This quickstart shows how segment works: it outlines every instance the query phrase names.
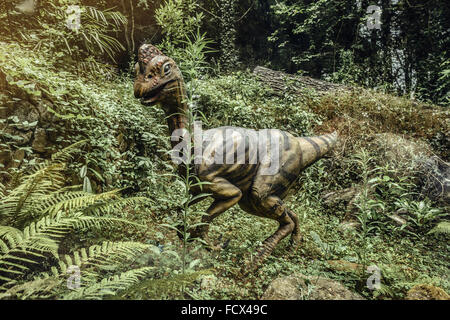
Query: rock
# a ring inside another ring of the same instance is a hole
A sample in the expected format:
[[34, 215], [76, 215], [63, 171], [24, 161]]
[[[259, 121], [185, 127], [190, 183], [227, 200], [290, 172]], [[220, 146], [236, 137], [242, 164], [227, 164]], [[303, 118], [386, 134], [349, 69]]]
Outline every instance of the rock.
[[264, 300], [365, 300], [360, 295], [351, 291], [338, 282], [327, 278], [315, 276], [308, 276], [301, 274], [295, 274], [290, 276], [282, 277], [275, 279], [269, 286], [261, 299]]
[[442, 201], [447, 204], [450, 203], [450, 164], [433, 154], [432, 148], [426, 142], [415, 139], [407, 139], [400, 135], [389, 133], [376, 134], [371, 148], [383, 157], [384, 162], [394, 167], [400, 172], [415, 176], [418, 180], [417, 184], [421, 189], [421, 193], [436, 201]]
[[40, 128], [36, 128], [36, 129], [34, 133], [34, 139], [32, 144], [32, 148], [36, 151], [42, 153], [46, 151], [47, 139], [47, 135], [44, 129]]
[[344, 260], [330, 260], [326, 262], [330, 265], [331, 269], [336, 271], [353, 272], [361, 272], [363, 267], [362, 265]]
[[403, 218], [400, 216], [396, 214], [391, 214], [393, 215], [388, 215], [389, 218], [395, 222], [400, 226], [406, 225], [407, 223], [407, 221]]
[[10, 161], [11, 157], [11, 153], [9, 149], [4, 148], [0, 150], [0, 163], [4, 165], [8, 162]]
[[415, 167], [417, 163], [429, 158], [432, 153], [429, 145], [423, 141], [412, 139], [408, 139], [401, 135], [390, 133], [381, 133], [375, 135], [375, 138], [373, 142], [372, 148], [382, 155], [385, 162], [395, 165], [399, 169], [403, 169], [407, 170]]
[[21, 146], [28, 145], [31, 140], [31, 139], [33, 135], [33, 131], [29, 131], [24, 133], [19, 132], [15, 132], [15, 134], [16, 134], [22, 138], [23, 139], [19, 141], [18, 140], [17, 145]]
[[344, 201], [349, 202], [359, 193], [357, 189], [358, 188], [352, 187], [344, 189], [328, 193], [323, 196], [324, 203], [328, 205], [333, 205], [338, 202], [340, 201]]
[[419, 181], [420, 179], [421, 192], [429, 197], [433, 200], [438, 201], [442, 201], [450, 205], [450, 164], [444, 161], [436, 156], [434, 156], [421, 163]]
[[118, 145], [119, 151], [122, 152], [126, 151], [128, 147], [128, 145], [126, 141], [125, 137], [123, 133], [120, 133], [116, 138]]
[[37, 104], [37, 110], [39, 111], [40, 119], [40, 123], [44, 123], [49, 125], [53, 124], [52, 123], [55, 119], [54, 115], [47, 109], [50, 107], [52, 107], [52, 103], [48, 100], [44, 99]]
[[331, 192], [326, 194], [322, 196], [323, 202], [325, 206], [333, 210], [337, 207], [344, 207], [346, 212], [345, 217], [347, 219], [351, 219], [351, 217], [355, 215], [358, 210], [355, 203], [361, 193], [362, 187], [361, 185], [357, 185], [352, 187]]
[[342, 230], [355, 230], [360, 227], [361, 224], [357, 221], [344, 221], [339, 225], [339, 229]]
[[19, 120], [19, 123], [26, 121], [30, 122], [28, 123], [34, 122], [39, 120], [39, 113], [33, 104], [32, 105], [29, 101], [23, 100], [22, 100], [16, 104], [13, 110], [12, 116], [17, 116]]
[[209, 291], [214, 289], [216, 285], [217, 281], [217, 278], [213, 275], [206, 275], [201, 278], [201, 282], [200, 286], [202, 290], [207, 290]]
[[13, 162], [11, 166], [15, 168], [18, 168], [22, 162], [25, 156], [25, 151], [21, 149], [17, 150], [16, 150], [13, 155]]
[[445, 292], [442, 288], [436, 287], [432, 285], [426, 284], [419, 284], [410, 289], [407, 294], [406, 300], [450, 300], [450, 295]]

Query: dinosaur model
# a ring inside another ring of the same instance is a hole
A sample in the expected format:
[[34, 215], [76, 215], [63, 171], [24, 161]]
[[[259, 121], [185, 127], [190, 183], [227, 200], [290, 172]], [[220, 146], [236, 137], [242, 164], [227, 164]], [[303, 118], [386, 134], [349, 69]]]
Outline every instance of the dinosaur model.
[[[220, 161], [214, 162], [203, 160], [195, 165], [194, 171], [199, 180], [209, 182], [203, 186], [202, 192], [211, 194], [213, 201], [202, 220], [204, 224], [191, 233], [196, 236], [206, 237], [210, 222], [222, 213], [236, 204], [248, 213], [278, 221], [279, 226], [275, 233], [264, 241], [253, 261], [253, 265], [258, 265], [271, 254], [275, 247], [282, 239], [291, 234], [292, 249], [300, 242], [299, 221], [295, 213], [286, 207], [283, 201], [290, 187], [294, 184], [302, 170], [316, 161], [333, 148], [337, 140], [337, 132], [320, 136], [310, 137], [295, 137], [287, 132], [274, 129], [257, 131], [265, 132], [267, 139], [248, 139], [254, 136], [255, 130], [233, 127], [220, 127], [205, 131], [202, 143], [202, 155], [204, 159], [216, 159], [218, 147], [226, 146], [225, 151], [221, 156], [225, 159], [236, 159], [240, 150], [246, 150], [240, 156], [246, 160], [232, 163]], [[187, 116], [188, 107], [183, 77], [175, 62], [151, 44], [145, 44], [140, 47], [136, 66], [136, 78], [134, 84], [134, 95], [145, 105], [160, 104], [166, 113], [170, 132], [187, 127]], [[278, 146], [271, 156], [277, 160], [278, 170], [270, 172], [271, 161], [263, 161], [254, 150], [255, 144], [268, 146], [273, 141], [278, 141]], [[172, 140], [172, 149], [180, 142]], [[194, 195], [200, 193], [199, 189], [190, 191]]]

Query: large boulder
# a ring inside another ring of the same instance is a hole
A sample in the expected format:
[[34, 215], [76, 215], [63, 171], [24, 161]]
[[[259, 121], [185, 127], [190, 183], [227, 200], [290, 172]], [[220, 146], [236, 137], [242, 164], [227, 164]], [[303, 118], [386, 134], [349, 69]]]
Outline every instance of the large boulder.
[[338, 282], [327, 278], [316, 276], [308, 276], [301, 274], [295, 274], [289, 276], [281, 277], [274, 280], [267, 289], [261, 299], [264, 300], [364, 300], [364, 298], [358, 294], [351, 291]]
[[[398, 134], [386, 133], [376, 134], [371, 137], [367, 146], [379, 166], [388, 166], [394, 170], [397, 176], [409, 176], [413, 177], [419, 191], [423, 196], [427, 196], [431, 199], [446, 204], [450, 204], [450, 164], [437, 156], [433, 155], [432, 149], [429, 144], [423, 141], [412, 138], [408, 139]], [[362, 188], [359, 184], [348, 188], [326, 193], [322, 196], [324, 205], [332, 209], [338, 206], [342, 206], [346, 209], [347, 215], [345, 220], [350, 220], [355, 213], [359, 211], [355, 204], [355, 202], [359, 196]], [[402, 217], [397, 214], [389, 216], [396, 224], [403, 225]], [[369, 193], [369, 197], [374, 198], [375, 188], [370, 188]]]
[[450, 164], [444, 161], [437, 156], [433, 156], [422, 163], [420, 167], [420, 180], [419, 182], [421, 187], [422, 193], [426, 195], [432, 199], [437, 201], [441, 201], [445, 203], [450, 204]]
[[32, 149], [40, 153], [44, 153], [46, 151], [47, 141], [47, 135], [45, 129], [41, 128], [36, 128], [36, 129], [34, 133], [34, 139], [32, 143]]
[[406, 299], [409, 300], [450, 300], [450, 295], [445, 292], [442, 288], [436, 287], [432, 285], [426, 284], [419, 284], [410, 289], [407, 294]]

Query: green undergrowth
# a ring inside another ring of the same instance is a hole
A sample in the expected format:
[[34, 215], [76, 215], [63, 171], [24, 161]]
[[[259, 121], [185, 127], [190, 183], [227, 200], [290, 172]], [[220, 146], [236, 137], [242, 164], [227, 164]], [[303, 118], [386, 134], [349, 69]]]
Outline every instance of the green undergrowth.
[[[134, 223], [132, 228], [127, 223], [100, 230], [75, 230], [61, 244], [62, 254], [110, 241], [141, 243], [148, 250], [125, 265], [103, 266], [104, 285], [109, 291], [101, 292], [101, 281], [80, 291], [53, 293], [52, 297], [82, 298], [157, 299], [259, 299], [271, 281], [280, 276], [300, 273], [336, 279], [368, 299], [402, 299], [414, 284], [433, 284], [449, 292], [448, 265], [448, 232], [429, 233], [439, 222], [448, 221], [448, 207], [443, 203], [429, 199], [417, 186], [421, 161], [435, 154], [446, 160], [445, 138], [448, 115], [446, 110], [374, 92], [337, 92], [321, 97], [307, 91], [302, 95], [275, 96], [249, 73], [244, 71], [221, 76], [209, 76], [197, 81], [196, 91], [192, 93], [192, 101], [208, 120], [204, 128], [230, 125], [251, 128], [279, 128], [297, 135], [311, 135], [338, 130], [341, 139], [334, 152], [303, 172], [286, 203], [299, 217], [303, 241], [294, 253], [288, 252], [288, 241], [284, 239], [259, 270], [243, 279], [239, 274], [243, 261], [254, 253], [258, 245], [277, 229], [277, 224], [273, 221], [249, 215], [236, 206], [219, 216], [211, 225], [210, 236], [215, 243], [224, 247], [221, 251], [207, 251], [197, 242], [187, 244], [189, 272], [180, 274], [181, 241], [171, 226], [179, 221], [183, 187], [173, 175], [174, 169], [167, 154], [169, 138], [163, 113], [156, 107], [144, 107], [133, 97], [131, 77], [124, 75], [81, 74], [72, 66], [58, 63], [59, 58], [26, 49], [17, 44], [1, 43], [0, 50], [1, 105], [7, 112], [0, 135], [2, 147], [11, 151], [24, 150], [27, 155], [20, 168], [1, 168], [5, 185], [9, 185], [15, 175], [25, 176], [28, 169], [62, 147], [84, 139], [87, 145], [68, 165], [65, 172], [67, 185], [83, 184], [79, 171], [85, 166], [95, 195], [118, 188], [125, 199], [135, 195], [149, 199], [144, 205], [125, 204], [114, 211], [115, 217]], [[37, 153], [7, 133], [5, 128], [17, 125], [11, 111], [21, 100], [36, 105], [45, 104], [57, 134], [46, 153]], [[380, 290], [371, 291], [365, 285], [368, 274], [346, 270], [338, 270], [328, 262], [333, 260], [380, 267], [382, 277]], [[206, 200], [195, 206], [190, 222], [195, 223], [211, 201]], [[401, 216], [405, 223], [400, 225], [390, 218], [393, 213]], [[340, 196], [344, 191], [352, 195], [347, 200]], [[348, 222], [356, 223], [351, 229], [343, 226]], [[45, 297], [38, 289], [33, 297]]]
[[[150, 193], [159, 187], [154, 180], [154, 173], [165, 168], [166, 164], [161, 158], [168, 146], [168, 142], [165, 138], [164, 116], [160, 110], [153, 108], [144, 108], [132, 95], [132, 80], [128, 76], [108, 75], [108, 69], [100, 69], [104, 73], [80, 75], [76, 67], [69, 65], [63, 67], [56, 67], [59, 58], [33, 51], [16, 43], [2, 43], [0, 47], [0, 77], [2, 81], [2, 93], [1, 97], [2, 111], [6, 119], [2, 120], [5, 129], [15, 125], [18, 120], [14, 115], [14, 110], [18, 104], [23, 102], [31, 104], [30, 108], [43, 106], [44, 113], [35, 125], [46, 129], [49, 136], [53, 138], [48, 145], [46, 154], [50, 154], [62, 146], [66, 146], [81, 140], [88, 140], [88, 150], [76, 165], [85, 164], [90, 168], [88, 174], [98, 187], [98, 191], [115, 187], [125, 187], [132, 191], [146, 191]], [[29, 148], [24, 148], [19, 138], [8, 136], [7, 130], [3, 130], [1, 138], [5, 148], [14, 151], [24, 149], [26, 153], [24, 161], [26, 163], [37, 156], [43, 157]], [[73, 167], [74, 171], [80, 168]]]

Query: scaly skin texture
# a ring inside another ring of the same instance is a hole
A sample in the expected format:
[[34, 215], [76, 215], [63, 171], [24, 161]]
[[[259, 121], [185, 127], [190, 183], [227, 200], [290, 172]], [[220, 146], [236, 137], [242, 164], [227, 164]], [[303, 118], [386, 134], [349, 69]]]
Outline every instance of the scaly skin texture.
[[[313, 137], [295, 137], [289, 133], [279, 130], [267, 130], [267, 140], [255, 139], [256, 131], [237, 127], [221, 127], [204, 131], [203, 137], [203, 161], [199, 164], [195, 164], [195, 172], [199, 180], [211, 183], [203, 185], [202, 192], [209, 193], [214, 200], [207, 210], [208, 214], [201, 219], [206, 225], [196, 229], [192, 236], [205, 237], [211, 221], [231, 207], [237, 204], [245, 211], [251, 214], [279, 221], [279, 227], [276, 232], [264, 241], [251, 265], [256, 268], [269, 255], [280, 241], [290, 234], [292, 247], [295, 248], [301, 239], [298, 219], [295, 213], [288, 209], [283, 202], [290, 187], [294, 184], [302, 170], [316, 161], [333, 148], [337, 140], [337, 133]], [[135, 67], [137, 76], [134, 85], [134, 94], [145, 105], [160, 103], [168, 118], [168, 126], [171, 133], [177, 129], [185, 128], [187, 124], [185, 115], [188, 111], [183, 77], [175, 62], [152, 45], [144, 44], [139, 51], [139, 60]], [[267, 174], [271, 162], [262, 160], [255, 151], [261, 143], [269, 147], [270, 141], [279, 141], [278, 156], [279, 168], [275, 174]], [[238, 153], [242, 157], [241, 161], [230, 162], [225, 159], [238, 159]], [[217, 154], [218, 146], [225, 146], [222, 154]], [[222, 159], [223, 161], [208, 161], [208, 159]], [[180, 142], [172, 141], [172, 148]], [[191, 190], [194, 195], [201, 190]], [[181, 165], [180, 174], [184, 173]]]

